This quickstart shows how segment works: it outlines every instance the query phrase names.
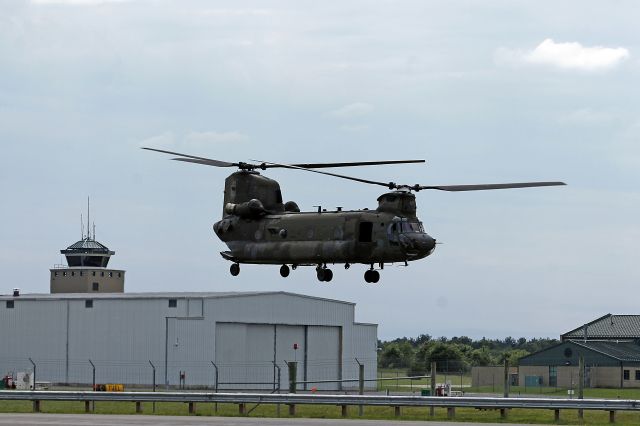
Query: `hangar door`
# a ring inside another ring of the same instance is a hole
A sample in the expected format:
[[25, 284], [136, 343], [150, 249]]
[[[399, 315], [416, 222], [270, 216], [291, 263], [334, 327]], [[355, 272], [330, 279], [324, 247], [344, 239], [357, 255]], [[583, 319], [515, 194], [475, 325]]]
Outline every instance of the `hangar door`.
[[261, 324], [225, 323], [217, 323], [216, 327], [215, 350], [215, 361], [218, 368], [218, 377], [219, 389], [272, 389], [274, 381], [274, 368], [272, 362], [274, 358], [274, 326]]
[[[307, 350], [306, 369], [307, 377], [305, 381], [341, 379], [341, 344], [340, 327], [318, 326], [307, 326]], [[305, 389], [311, 389], [313, 386], [320, 390], [341, 390], [340, 383], [335, 383], [309, 383]], [[350, 382], [346, 385], [352, 385]]]
[[[341, 370], [340, 361], [340, 328], [311, 326], [233, 323], [216, 323], [215, 361], [219, 369], [219, 389], [276, 389], [278, 381], [277, 368], [273, 367], [275, 362], [280, 369], [280, 389], [286, 391], [288, 387], [288, 373], [287, 362], [298, 361], [297, 381], [331, 379], [337, 379]], [[315, 386], [319, 389], [338, 389], [338, 384], [311, 384], [305, 387], [302, 383], [298, 388], [303, 389]], [[299, 347], [294, 350], [294, 343]]]

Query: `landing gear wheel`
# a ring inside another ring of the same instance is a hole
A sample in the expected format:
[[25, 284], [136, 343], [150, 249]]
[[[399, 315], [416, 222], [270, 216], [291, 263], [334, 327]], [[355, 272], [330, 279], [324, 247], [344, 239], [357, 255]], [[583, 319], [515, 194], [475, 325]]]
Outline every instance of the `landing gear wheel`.
[[236, 276], [239, 275], [240, 271], [240, 265], [237, 263], [233, 263], [230, 267], [230, 272], [232, 276]]
[[331, 281], [333, 277], [333, 273], [330, 269], [326, 268], [317, 268], [317, 277], [319, 281], [324, 282], [329, 282]]
[[332, 280], [333, 276], [333, 272], [329, 269], [325, 269], [324, 272], [324, 280], [325, 282], [329, 282]]
[[365, 270], [364, 278], [367, 283], [376, 283], [380, 280], [380, 275], [378, 271], [374, 270], [367, 270], [366, 272]]
[[285, 264], [286, 265], [282, 265], [280, 269], [280, 275], [283, 277], [288, 277], [290, 273], [290, 268]]

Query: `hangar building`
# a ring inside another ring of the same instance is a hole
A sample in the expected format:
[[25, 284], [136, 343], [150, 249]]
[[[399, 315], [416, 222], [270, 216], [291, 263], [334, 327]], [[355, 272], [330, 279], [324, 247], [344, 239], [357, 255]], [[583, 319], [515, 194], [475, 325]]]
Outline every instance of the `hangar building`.
[[[157, 384], [180, 385], [181, 376], [188, 387], [215, 387], [217, 366], [218, 389], [274, 389], [277, 383], [279, 367], [281, 388], [287, 389], [288, 373], [286, 362], [298, 361], [298, 381], [358, 378], [358, 361], [365, 364], [365, 378], [376, 378], [377, 325], [354, 322], [354, 303], [326, 299], [285, 292], [181, 293], [82, 293], [30, 294], [0, 297], [0, 373], [33, 370], [29, 358], [36, 364], [36, 380], [54, 383], [91, 384], [94, 363], [97, 383], [151, 384], [153, 380], [152, 365], [156, 368]], [[358, 386], [356, 381], [342, 386], [338, 383], [310, 383], [305, 387], [336, 390]]]
[[[94, 371], [96, 383], [117, 383], [143, 385], [160, 384], [175, 386], [216, 388], [220, 390], [239, 389], [288, 389], [288, 362], [297, 362], [297, 379], [300, 389], [336, 390], [357, 387], [358, 363], [365, 364], [365, 378], [375, 379], [377, 372], [377, 325], [355, 322], [354, 303], [283, 292], [124, 293], [124, 270], [106, 268], [110, 257], [114, 252], [95, 240], [95, 231], [60, 252], [67, 258], [67, 266], [59, 265], [50, 270], [50, 294], [21, 294], [17, 288], [13, 294], [0, 297], [0, 374], [36, 371], [36, 381], [57, 384], [92, 384]], [[336, 380], [357, 379], [353, 382], [313, 383], [314, 380]]]

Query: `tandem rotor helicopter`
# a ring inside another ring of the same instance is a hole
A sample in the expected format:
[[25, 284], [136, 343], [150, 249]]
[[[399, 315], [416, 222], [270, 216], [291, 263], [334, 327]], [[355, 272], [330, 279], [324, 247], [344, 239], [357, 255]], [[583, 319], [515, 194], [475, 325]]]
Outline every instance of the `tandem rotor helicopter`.
[[[234, 163], [146, 147], [142, 149], [178, 156], [171, 160], [214, 166], [239, 169], [226, 178], [222, 219], [213, 225], [213, 231], [230, 249], [219, 254], [231, 263], [230, 274], [236, 277], [240, 272], [240, 264], [267, 264], [280, 265], [280, 276], [286, 277], [299, 266], [315, 266], [318, 281], [330, 282], [334, 273], [326, 265], [343, 264], [346, 270], [353, 264], [368, 265], [364, 278], [367, 283], [377, 283], [385, 264], [415, 261], [429, 256], [435, 250], [436, 240], [426, 233], [422, 224], [416, 215], [416, 204], [414, 192], [429, 189], [445, 191], [469, 191], [566, 185], [564, 182], [532, 182], [441, 186], [409, 185], [369, 180], [323, 171], [316, 169], [413, 163], [424, 163], [424, 160], [393, 160], [358, 162], [284, 164], [262, 161], [254, 163]], [[327, 211], [318, 207], [317, 211], [301, 212], [295, 201], [284, 202], [278, 182], [262, 175], [257, 171], [270, 168], [283, 168], [312, 172], [363, 183], [385, 187], [390, 191], [378, 196], [378, 208], [350, 211], [343, 210]]]

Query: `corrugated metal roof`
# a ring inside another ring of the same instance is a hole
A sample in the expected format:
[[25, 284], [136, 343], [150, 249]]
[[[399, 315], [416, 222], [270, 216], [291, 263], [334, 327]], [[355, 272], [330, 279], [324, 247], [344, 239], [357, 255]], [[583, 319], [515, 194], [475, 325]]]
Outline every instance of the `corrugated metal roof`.
[[640, 345], [629, 341], [624, 342], [604, 341], [589, 341], [585, 342], [575, 341], [570, 341], [577, 345], [600, 353], [604, 355], [618, 360], [628, 362], [640, 362]]
[[45, 293], [40, 294], [36, 293], [21, 293], [20, 296], [15, 297], [11, 295], [0, 295], [0, 300], [57, 300], [80, 299], [159, 299], [174, 298], [178, 299], [193, 298], [213, 298], [236, 297], [279, 295], [285, 295], [310, 299], [320, 300], [351, 305], [355, 305], [355, 302], [350, 302], [283, 291], [256, 291], [254, 292], [156, 292], [134, 293], [57, 293], [53, 294]]
[[584, 339], [585, 326], [587, 331], [587, 339], [640, 339], [640, 315], [616, 315], [608, 314], [582, 326], [561, 335], [562, 340]]
[[87, 238], [78, 241], [67, 248], [67, 250], [93, 250], [110, 251], [107, 247], [95, 240]]

